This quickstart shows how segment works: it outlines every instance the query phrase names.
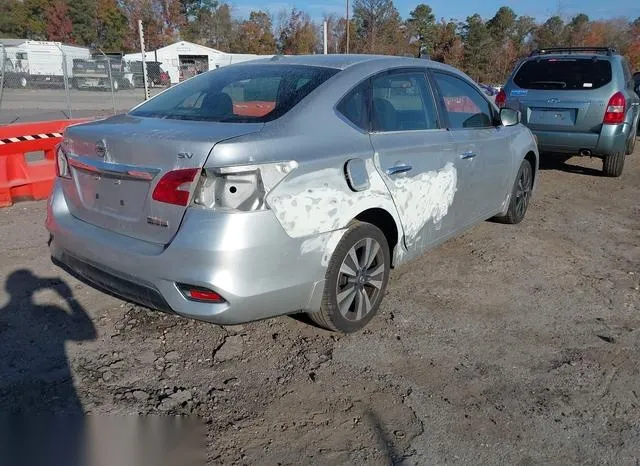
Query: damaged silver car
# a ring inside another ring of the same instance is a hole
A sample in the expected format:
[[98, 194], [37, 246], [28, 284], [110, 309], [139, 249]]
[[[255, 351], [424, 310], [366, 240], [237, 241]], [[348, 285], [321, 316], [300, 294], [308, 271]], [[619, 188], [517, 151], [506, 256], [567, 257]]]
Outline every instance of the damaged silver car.
[[508, 224], [523, 220], [536, 180], [539, 154], [532, 133], [520, 124], [519, 112], [509, 109], [498, 110], [466, 75], [448, 66], [423, 59], [357, 55], [278, 57], [230, 66], [196, 76], [165, 91], [123, 115], [69, 127], [57, 152], [57, 179], [48, 205], [47, 226], [51, 234], [50, 248], [54, 262], [103, 291], [146, 306], [220, 324], [232, 324], [305, 311], [318, 324], [334, 331], [351, 332], [361, 329], [374, 317], [384, 296], [391, 269], [492, 216]]

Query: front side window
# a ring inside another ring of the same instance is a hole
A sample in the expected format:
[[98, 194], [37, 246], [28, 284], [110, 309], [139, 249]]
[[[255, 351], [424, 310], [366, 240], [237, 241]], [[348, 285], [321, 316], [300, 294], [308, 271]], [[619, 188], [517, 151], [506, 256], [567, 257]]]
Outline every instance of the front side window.
[[526, 61], [519, 69], [514, 78], [514, 83], [522, 89], [555, 90], [587, 90], [600, 88], [612, 81], [612, 69], [611, 64], [608, 60], [585, 58], [551, 58], [542, 58]]
[[424, 74], [420, 72], [404, 72], [378, 76], [372, 79], [371, 123], [373, 131], [387, 132], [392, 131], [423, 130], [439, 128], [435, 104]]
[[436, 72], [434, 75], [445, 105], [451, 129], [463, 129], [482, 128], [493, 127], [493, 122], [491, 106], [487, 100], [483, 98], [479, 92], [469, 84], [463, 80], [450, 75]]
[[246, 122], [266, 122], [280, 117], [290, 110], [315, 89], [340, 70], [335, 69], [295, 65], [237, 65], [204, 73], [166, 91], [129, 113], [135, 116], [175, 119], [241, 123]]

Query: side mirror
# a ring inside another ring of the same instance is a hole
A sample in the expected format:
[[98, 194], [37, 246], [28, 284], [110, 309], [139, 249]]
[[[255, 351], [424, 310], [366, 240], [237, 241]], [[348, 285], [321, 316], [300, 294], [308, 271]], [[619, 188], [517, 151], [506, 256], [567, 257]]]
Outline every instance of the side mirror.
[[507, 127], [516, 125], [520, 123], [521, 119], [521, 114], [519, 111], [509, 108], [500, 108], [500, 120], [503, 126]]

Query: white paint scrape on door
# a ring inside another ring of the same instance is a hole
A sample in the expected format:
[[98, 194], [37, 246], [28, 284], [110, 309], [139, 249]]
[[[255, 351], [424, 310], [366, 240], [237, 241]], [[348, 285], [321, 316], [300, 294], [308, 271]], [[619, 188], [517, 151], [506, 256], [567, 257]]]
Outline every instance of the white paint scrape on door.
[[406, 236], [413, 239], [428, 222], [433, 221], [435, 225], [444, 218], [453, 202], [457, 187], [457, 172], [453, 163], [449, 162], [442, 169], [426, 172], [414, 177], [397, 178], [393, 182], [395, 186], [394, 192], [396, 205], [399, 210]]

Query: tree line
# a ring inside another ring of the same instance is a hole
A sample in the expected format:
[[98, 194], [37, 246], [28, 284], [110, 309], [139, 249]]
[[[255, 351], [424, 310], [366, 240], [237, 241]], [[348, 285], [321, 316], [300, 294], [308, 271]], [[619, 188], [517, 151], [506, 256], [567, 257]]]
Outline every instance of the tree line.
[[[139, 49], [137, 26], [138, 19], [144, 21], [146, 48], [152, 50], [179, 40], [188, 40], [226, 52], [266, 54], [297, 54], [322, 53], [322, 21], [314, 21], [306, 12], [295, 8], [274, 13], [260, 10], [251, 11], [248, 18], [236, 18], [229, 3], [216, 0], [0, 0], [0, 37], [13, 37], [56, 41], [100, 48], [106, 51], [134, 51]], [[407, 18], [402, 18], [392, 0], [352, 0], [352, 13], [348, 26], [345, 18], [333, 14], [323, 17], [328, 25], [328, 53], [345, 53], [348, 47], [350, 53], [370, 53], [415, 56], [425, 53], [433, 59], [461, 68], [479, 82], [502, 83], [518, 58], [526, 55], [536, 48], [559, 46], [589, 46], [612, 45], [627, 56], [634, 70], [640, 70], [640, 19], [593, 20], [583, 13], [567, 19], [557, 15], [539, 23], [531, 16], [519, 16], [510, 7], [502, 6], [491, 19], [474, 14], [463, 20], [451, 19], [437, 19], [429, 5], [419, 3]]]

